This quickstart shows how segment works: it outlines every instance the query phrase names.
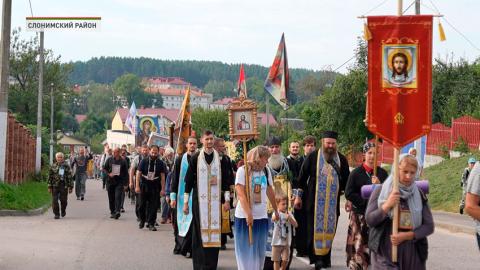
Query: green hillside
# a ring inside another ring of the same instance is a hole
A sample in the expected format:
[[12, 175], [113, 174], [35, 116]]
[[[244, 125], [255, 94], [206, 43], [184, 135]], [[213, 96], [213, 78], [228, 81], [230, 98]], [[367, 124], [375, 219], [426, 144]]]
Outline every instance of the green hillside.
[[462, 189], [460, 185], [462, 171], [467, 165], [467, 161], [470, 156], [474, 156], [478, 159], [480, 157], [480, 153], [475, 153], [472, 155], [468, 155], [458, 158], [446, 160], [434, 166], [425, 169], [423, 178], [429, 180], [430, 186], [429, 202], [431, 207], [436, 210], [442, 210], [452, 212], [458, 212], [458, 208], [462, 193]]

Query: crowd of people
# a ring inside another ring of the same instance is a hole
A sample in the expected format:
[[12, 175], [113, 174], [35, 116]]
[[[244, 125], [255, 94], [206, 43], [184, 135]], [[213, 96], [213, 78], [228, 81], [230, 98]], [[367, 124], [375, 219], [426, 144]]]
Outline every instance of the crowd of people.
[[[364, 162], [351, 171], [347, 158], [337, 150], [338, 133], [331, 131], [324, 132], [319, 147], [314, 136], [306, 136], [302, 142], [293, 141], [289, 145], [289, 156], [284, 156], [281, 151], [282, 141], [276, 137], [269, 138], [266, 143], [248, 151], [246, 160], [234, 161], [227, 155], [224, 139], [216, 138], [212, 131], [205, 131], [201, 137], [201, 149], [195, 137], [188, 138], [185, 153], [176, 157], [173, 148], [142, 145], [131, 156], [125, 148], [110, 149], [106, 144], [103, 155], [93, 156], [82, 149], [72, 160], [73, 170], [64, 160], [63, 153], [57, 153], [56, 161], [50, 170], [49, 187], [53, 200], [53, 212], [56, 218], [65, 217], [68, 193], [74, 189], [78, 200], [85, 200], [85, 165], [93, 158], [98, 167], [98, 175], [107, 191], [111, 219], [119, 219], [124, 211], [124, 202], [129, 193], [130, 201], [134, 205], [139, 229], [157, 230], [157, 212], [161, 216], [160, 223], [171, 223], [173, 227], [174, 254], [192, 259], [193, 270], [216, 269], [220, 251], [226, 248], [227, 238], [233, 238], [238, 269], [289, 269], [293, 256], [307, 257], [317, 270], [331, 267], [331, 254], [341, 208], [340, 197], [344, 194], [348, 202], [344, 204], [349, 216], [348, 236], [345, 246], [347, 255], [346, 266], [351, 269], [425, 269], [428, 251], [427, 236], [433, 233], [434, 227], [432, 215], [425, 195], [415, 184], [420, 171], [419, 161], [411, 154], [402, 155], [399, 162], [399, 191], [392, 191], [392, 176], [375, 163], [375, 143], [366, 143], [363, 148]], [[398, 203], [400, 211], [399, 233], [392, 234], [393, 210]], [[363, 185], [379, 184], [369, 199], [362, 197], [361, 190]], [[398, 248], [398, 263], [392, 262], [392, 245]]]

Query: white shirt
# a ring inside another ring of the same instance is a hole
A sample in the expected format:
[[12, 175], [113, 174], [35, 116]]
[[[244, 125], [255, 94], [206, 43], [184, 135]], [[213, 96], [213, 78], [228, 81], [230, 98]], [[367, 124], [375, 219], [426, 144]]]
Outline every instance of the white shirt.
[[292, 233], [292, 226], [289, 220], [288, 221], [288, 216], [292, 216], [290, 217], [295, 220], [292, 214], [283, 213], [279, 212], [280, 218], [276, 221], [272, 223], [274, 223], [274, 227], [272, 237], [272, 246], [289, 246], [291, 245]]
[[[252, 208], [252, 213], [253, 219], [259, 219], [268, 218], [267, 211], [267, 198], [266, 191], [268, 185], [272, 186], [273, 186], [273, 182], [270, 173], [266, 177], [264, 169], [263, 171], [257, 172], [253, 172], [251, 181], [250, 182], [252, 187], [251, 190], [253, 190], [253, 183], [261, 183], [261, 203], [252, 203], [253, 207]], [[235, 184], [240, 184], [245, 186], [245, 171], [244, 166], [237, 169]], [[235, 217], [240, 218], [246, 218], [247, 216], [243, 209], [240, 201], [239, 200], [235, 210]], [[268, 176], [268, 184], [267, 183], [267, 178]]]

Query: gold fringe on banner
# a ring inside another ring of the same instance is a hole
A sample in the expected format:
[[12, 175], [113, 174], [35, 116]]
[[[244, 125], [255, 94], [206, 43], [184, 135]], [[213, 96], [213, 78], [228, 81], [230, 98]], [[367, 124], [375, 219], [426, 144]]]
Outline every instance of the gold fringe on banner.
[[439, 20], [438, 27], [439, 31], [439, 35], [440, 41], [445, 41], [446, 39], [445, 33], [442, 25], [440, 21]]
[[368, 27], [367, 23], [364, 23], [364, 39], [368, 41], [372, 39], [372, 35]]

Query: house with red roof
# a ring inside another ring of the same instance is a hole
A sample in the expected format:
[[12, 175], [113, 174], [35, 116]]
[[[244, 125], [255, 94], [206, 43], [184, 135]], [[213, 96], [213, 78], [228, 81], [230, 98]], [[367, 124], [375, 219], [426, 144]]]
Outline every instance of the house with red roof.
[[205, 93], [200, 89], [187, 82], [182, 78], [178, 77], [153, 77], [151, 78], [144, 79], [144, 83], [146, 86], [145, 91], [149, 93], [157, 93], [161, 95], [163, 99], [163, 107], [170, 109], [180, 109], [182, 105], [186, 90], [190, 87], [190, 103], [192, 108], [201, 107], [208, 110], [213, 102], [213, 94]]

